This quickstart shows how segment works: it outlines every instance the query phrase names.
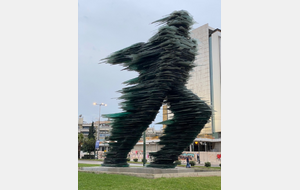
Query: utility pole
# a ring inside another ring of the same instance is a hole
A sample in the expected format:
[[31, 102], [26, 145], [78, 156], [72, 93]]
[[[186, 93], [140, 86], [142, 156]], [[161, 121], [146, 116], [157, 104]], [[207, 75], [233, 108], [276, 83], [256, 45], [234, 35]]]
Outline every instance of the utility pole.
[[[97, 128], [97, 136], [96, 140], [100, 141], [99, 137], [100, 133], [99, 135], [100, 123], [100, 118], [101, 114], [100, 116], [101, 108], [101, 106], [107, 106], [107, 104], [101, 103], [102, 104], [98, 104], [95, 102], [94, 101], [93, 105], [99, 105], [99, 124]], [[97, 158], [98, 156], [98, 151], [97, 153]], [[100, 146], [98, 149], [99, 151]], [[104, 140], [105, 142], [105, 139]]]

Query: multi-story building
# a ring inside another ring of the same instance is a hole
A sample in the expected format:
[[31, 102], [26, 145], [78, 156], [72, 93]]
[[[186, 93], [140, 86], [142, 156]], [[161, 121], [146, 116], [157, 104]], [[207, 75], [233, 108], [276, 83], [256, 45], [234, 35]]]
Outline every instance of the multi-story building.
[[191, 31], [191, 37], [197, 40], [198, 46], [198, 54], [195, 61], [196, 66], [191, 73], [191, 76], [187, 84], [187, 88], [191, 90], [202, 99], [206, 101], [211, 106], [214, 111], [211, 118], [211, 122], [207, 123], [200, 133], [200, 136], [211, 135], [215, 138], [220, 138], [221, 130], [221, 30], [212, 28], [207, 24], [202, 26]]
[[[99, 140], [102, 144], [105, 140], [105, 137], [110, 136], [110, 132], [111, 128], [110, 121], [100, 121], [100, 125], [99, 126], [99, 121], [95, 121], [94, 124], [95, 129], [96, 131], [95, 136], [96, 140]], [[89, 128], [92, 124], [93, 123], [88, 123], [84, 121], [83, 122], [83, 117], [79, 117], [78, 124], [78, 133], [81, 133], [85, 136], [83, 137], [88, 137], [89, 129]]]
[[82, 133], [84, 137], [88, 138], [86, 137], [88, 137], [89, 129], [90, 125], [91, 127], [91, 123], [88, 123], [84, 121], [82, 116], [80, 115], [78, 119], [78, 133]]
[[111, 127], [110, 121], [100, 121], [100, 125], [99, 126], [99, 121], [94, 122], [94, 124], [96, 127], [100, 127], [97, 130], [98, 138], [96, 139], [100, 141], [100, 144], [104, 143], [105, 139], [105, 137], [106, 137], [110, 136], [110, 132], [112, 128]]
[[[191, 31], [191, 37], [197, 41], [198, 45], [198, 54], [195, 61], [196, 66], [193, 70], [186, 86], [189, 89], [208, 104], [214, 111], [210, 121], [205, 126], [202, 130], [198, 137], [202, 137], [211, 138], [209, 137], [217, 138], [221, 138], [221, 30], [213, 28], [206, 24]], [[163, 120], [171, 119], [174, 115], [168, 110], [165, 104], [163, 111], [164, 116]]]

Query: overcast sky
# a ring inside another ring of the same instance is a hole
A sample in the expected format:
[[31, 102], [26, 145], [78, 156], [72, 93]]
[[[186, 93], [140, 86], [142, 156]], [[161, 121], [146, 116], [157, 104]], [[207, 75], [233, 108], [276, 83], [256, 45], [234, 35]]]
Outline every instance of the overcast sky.
[[[192, 27], [195, 28], [207, 23], [214, 28], [221, 28], [221, 0], [168, 0], [162, 1], [154, 0], [150, 1], [124, 0], [113, 0], [87, 1], [79, 0], [78, 3], [78, 115], [82, 114], [85, 122], [98, 121], [99, 117], [99, 106], [94, 106], [92, 102], [102, 103], [106, 103], [108, 107], [101, 107], [101, 114], [116, 113], [123, 111], [119, 107], [120, 100], [115, 99], [122, 94], [115, 92], [125, 87], [123, 82], [137, 76], [137, 72], [121, 71], [123, 66], [114, 66], [107, 64], [98, 64], [100, 59], [104, 58], [114, 52], [138, 42], [145, 42], [157, 32], [158, 27], [151, 23], [176, 10], [187, 10], [193, 17], [197, 23]], [[154, 123], [162, 121], [162, 108], [161, 110]], [[162, 126], [156, 125], [156, 129]], [[107, 119], [101, 118], [102, 121]]]

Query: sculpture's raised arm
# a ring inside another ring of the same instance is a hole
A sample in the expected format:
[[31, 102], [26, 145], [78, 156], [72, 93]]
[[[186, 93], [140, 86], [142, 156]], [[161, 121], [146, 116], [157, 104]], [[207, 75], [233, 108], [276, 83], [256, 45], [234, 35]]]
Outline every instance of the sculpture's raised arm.
[[137, 54], [138, 52], [144, 44], [144, 42], [140, 42], [132, 45], [126, 48], [120, 50], [113, 53], [107, 57], [103, 59], [99, 60], [102, 61], [99, 63], [103, 63], [118, 64], [127, 63], [131, 61], [132, 60], [132, 56], [133, 54]]

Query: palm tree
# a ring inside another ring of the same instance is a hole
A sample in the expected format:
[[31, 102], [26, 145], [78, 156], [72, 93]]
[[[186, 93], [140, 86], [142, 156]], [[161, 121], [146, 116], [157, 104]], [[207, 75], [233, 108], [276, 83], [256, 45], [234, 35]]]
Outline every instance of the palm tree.
[[82, 145], [84, 141], [84, 137], [82, 133], [78, 133], [78, 159], [80, 159], [80, 157], [81, 145]]

